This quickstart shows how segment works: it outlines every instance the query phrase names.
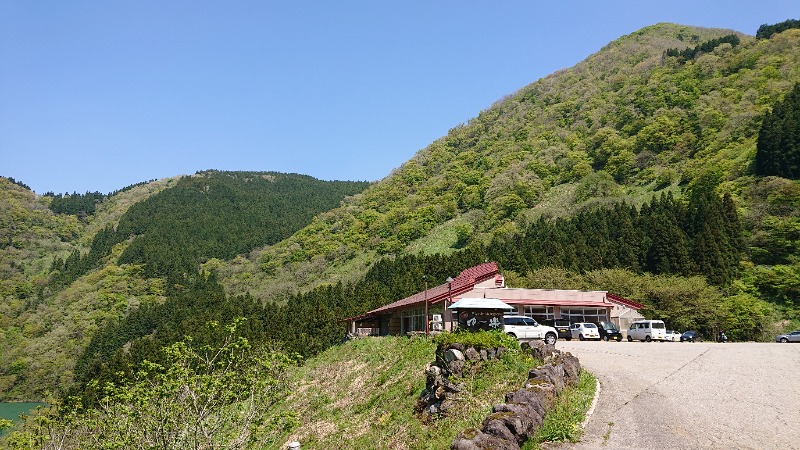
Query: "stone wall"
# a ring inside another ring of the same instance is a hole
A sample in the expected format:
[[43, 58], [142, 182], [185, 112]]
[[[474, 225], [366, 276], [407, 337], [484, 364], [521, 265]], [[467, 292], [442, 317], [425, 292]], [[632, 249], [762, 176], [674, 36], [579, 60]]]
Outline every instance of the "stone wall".
[[[533, 436], [541, 425], [547, 411], [552, 408], [556, 398], [566, 386], [578, 384], [580, 364], [577, 358], [569, 353], [563, 353], [540, 341], [534, 341], [531, 346], [523, 345], [524, 350], [532, 352], [533, 356], [543, 360], [544, 364], [529, 371], [528, 378], [523, 387], [506, 395], [505, 402], [494, 406], [491, 414], [485, 418], [480, 428], [469, 428], [458, 434], [451, 446], [451, 450], [476, 450], [480, 449], [519, 450], [521, 444]], [[463, 385], [453, 382], [462, 372], [467, 361], [489, 360], [502, 357], [505, 348], [482, 350], [466, 348], [459, 343], [437, 348], [436, 361], [426, 366], [426, 386], [417, 405], [417, 409], [424, 419], [447, 415], [457, 404], [454, 397], [463, 390]]]

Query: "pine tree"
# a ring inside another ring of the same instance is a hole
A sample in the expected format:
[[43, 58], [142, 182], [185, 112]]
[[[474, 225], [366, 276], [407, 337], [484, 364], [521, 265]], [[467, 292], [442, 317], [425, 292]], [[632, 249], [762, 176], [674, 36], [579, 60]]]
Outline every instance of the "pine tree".
[[773, 175], [791, 179], [800, 179], [800, 82], [793, 89], [783, 100], [776, 103], [771, 113], [767, 113], [762, 123], [758, 139], [755, 161], [755, 170], [758, 175], [766, 176]]

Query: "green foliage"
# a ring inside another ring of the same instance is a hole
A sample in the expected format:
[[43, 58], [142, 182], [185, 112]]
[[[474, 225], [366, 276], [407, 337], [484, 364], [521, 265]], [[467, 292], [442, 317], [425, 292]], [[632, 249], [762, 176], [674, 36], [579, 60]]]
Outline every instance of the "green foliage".
[[88, 215], [94, 214], [96, 210], [96, 204], [103, 201], [107, 196], [99, 192], [87, 192], [84, 194], [78, 194], [76, 191], [71, 194], [56, 194], [49, 192], [43, 195], [51, 198], [48, 206], [51, 211], [56, 213], [63, 214], [77, 215], [84, 218]]
[[525, 443], [522, 448], [526, 450], [538, 449], [540, 444], [544, 442], [578, 442], [583, 432], [581, 425], [593, 401], [597, 386], [597, 380], [591, 373], [581, 370], [579, 377], [578, 385], [566, 387], [559, 396], [552, 410], [547, 413], [541, 426], [532, 439]]
[[800, 20], [788, 19], [788, 20], [775, 24], [764, 24], [759, 27], [755, 36], [760, 39], [767, 39], [771, 38], [774, 34], [782, 32], [789, 29], [793, 29], [800, 28]]
[[115, 229], [109, 226], [95, 235], [89, 253], [82, 255], [75, 250], [65, 261], [56, 260], [52, 268], [56, 273], [54, 283], [64, 286], [99, 265], [102, 259], [109, 255], [113, 246], [129, 239], [134, 238], [119, 257], [119, 264], [144, 264], [146, 277], [165, 277], [175, 284], [196, 273], [200, 262], [213, 258], [232, 258], [259, 246], [274, 243], [290, 235], [309, 222], [313, 216], [337, 205], [347, 195], [353, 195], [367, 186], [366, 182], [327, 182], [300, 175], [272, 173], [207, 171], [192, 177], [184, 177], [175, 185], [131, 206], [121, 218]]
[[793, 179], [800, 179], [800, 83], [796, 83], [792, 90], [783, 100], [776, 103], [771, 113], [767, 113], [763, 121], [758, 138], [757, 151], [755, 159], [755, 170], [757, 174], [766, 176], [773, 175]]
[[[716, 284], [730, 283], [737, 275], [739, 262], [742, 255], [741, 232], [737, 211], [730, 198], [720, 198], [714, 192], [714, 185], [709, 183], [694, 185], [687, 205], [677, 201], [670, 195], [663, 195], [637, 210], [623, 203], [604, 208], [595, 208], [581, 212], [573, 218], [550, 221], [543, 218], [531, 223], [520, 233], [498, 235], [483, 251], [506, 269], [525, 274], [529, 269], [553, 266], [578, 271], [586, 271], [607, 268], [621, 267], [658, 274], [703, 275]], [[613, 185], [613, 180], [607, 175], [595, 177]], [[588, 182], [586, 186], [599, 186], [600, 182]]]
[[477, 349], [483, 349], [503, 347], [503, 348], [520, 350], [520, 345], [517, 339], [506, 334], [501, 331], [482, 331], [465, 331], [447, 332], [436, 335], [432, 340], [439, 345], [447, 345], [455, 343], [463, 344], [466, 347], [473, 347]]
[[706, 41], [692, 48], [688, 48], [681, 50], [674, 48], [668, 49], [665, 53], [666, 56], [671, 57], [677, 57], [680, 62], [685, 62], [694, 58], [700, 54], [709, 52], [720, 45], [726, 43], [736, 46], [740, 44], [740, 37], [734, 34], [730, 34], [725, 36]]
[[9, 436], [10, 448], [18, 449], [33, 447], [47, 449], [84, 449], [219, 448], [241, 449], [257, 447], [273, 429], [275, 419], [266, 412], [287, 394], [286, 371], [296, 362], [288, 356], [262, 347], [253, 347], [249, 341], [235, 333], [240, 322], [235, 320], [222, 328], [216, 323], [209, 324], [213, 333], [222, 334], [218, 345], [201, 345], [188, 338], [163, 348], [164, 364], [144, 362], [135, 374], [103, 383], [91, 382], [100, 396], [93, 406], [86, 406], [74, 399], [65, 403], [57, 402], [38, 414], [28, 427]]
[[474, 366], [475, 370], [459, 381], [463, 383], [463, 390], [456, 400], [457, 404], [452, 414], [435, 422], [425, 423], [413, 411], [425, 384], [424, 366], [434, 360], [436, 346], [432, 340], [420, 337], [382, 337], [353, 340], [328, 349], [291, 373], [290, 383], [298, 387], [277, 407], [276, 415], [295, 412], [299, 425], [274, 441], [272, 449], [290, 440], [300, 441], [304, 448], [358, 448], [381, 449], [404, 448], [411, 450], [448, 448], [456, 434], [467, 427], [478, 426], [492, 405], [502, 401], [506, 393], [518, 389], [523, 385], [529, 370], [537, 363], [525, 352], [509, 352], [502, 360], [482, 361]]

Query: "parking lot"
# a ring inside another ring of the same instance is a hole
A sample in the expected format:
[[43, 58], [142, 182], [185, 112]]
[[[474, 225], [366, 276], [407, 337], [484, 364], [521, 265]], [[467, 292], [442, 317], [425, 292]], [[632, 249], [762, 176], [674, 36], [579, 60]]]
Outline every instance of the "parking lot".
[[558, 340], [556, 348], [577, 355], [583, 367], [597, 376], [602, 387], [595, 409], [587, 421], [584, 436], [580, 443], [546, 447], [578, 449], [679, 449], [692, 448], [781, 449], [800, 448], [800, 344], [757, 343], [597, 342]]

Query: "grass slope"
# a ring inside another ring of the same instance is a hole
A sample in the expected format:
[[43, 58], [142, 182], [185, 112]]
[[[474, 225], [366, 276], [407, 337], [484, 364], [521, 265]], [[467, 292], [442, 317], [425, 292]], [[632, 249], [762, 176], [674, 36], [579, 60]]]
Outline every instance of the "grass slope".
[[[280, 449], [293, 440], [299, 441], [304, 449], [447, 449], [458, 432], [470, 427], [479, 427], [493, 405], [502, 402], [506, 394], [522, 386], [529, 369], [541, 363], [520, 352], [510, 353], [501, 361], [481, 363], [474, 375], [463, 378], [466, 388], [461, 398], [461, 411], [454, 415], [425, 425], [414, 414], [414, 406], [425, 386], [424, 367], [434, 359], [435, 344], [425, 338], [383, 337], [351, 341], [332, 348], [309, 360], [290, 376], [293, 393], [278, 406], [276, 414], [294, 417], [296, 427], [275, 441], [273, 448]], [[542, 439], [550, 439], [554, 436], [563, 439], [575, 439], [576, 424], [580, 422], [593, 395], [594, 382], [590, 381], [590, 389], [582, 394], [577, 402], [571, 396], [567, 403], [579, 404], [578, 410], [573, 407], [555, 414]], [[563, 422], [566, 417], [577, 417], [577, 422]]]

